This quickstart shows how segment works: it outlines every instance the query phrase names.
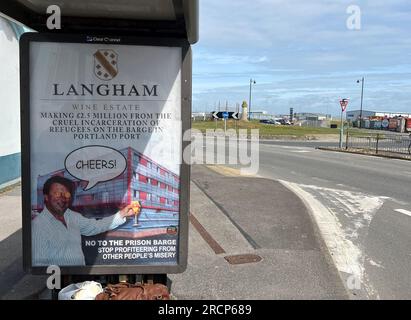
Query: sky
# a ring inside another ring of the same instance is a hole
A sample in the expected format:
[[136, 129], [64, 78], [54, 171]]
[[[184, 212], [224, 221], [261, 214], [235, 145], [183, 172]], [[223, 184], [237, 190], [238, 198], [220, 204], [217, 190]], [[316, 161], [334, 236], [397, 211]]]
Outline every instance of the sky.
[[[222, 111], [228, 103], [229, 108], [234, 109], [244, 101], [249, 102], [250, 79], [257, 81], [252, 86], [252, 111], [265, 110], [272, 114], [287, 114], [292, 106], [295, 112], [316, 112], [336, 115], [340, 113], [339, 99], [350, 98], [348, 110], [360, 110], [361, 84], [356, 81], [364, 77], [364, 93], [363, 110], [411, 112], [411, 0], [200, 0], [200, 41], [193, 46], [193, 111], [210, 111], [218, 109], [219, 102]], [[346, 12], [350, 5], [357, 5], [356, 11]]]

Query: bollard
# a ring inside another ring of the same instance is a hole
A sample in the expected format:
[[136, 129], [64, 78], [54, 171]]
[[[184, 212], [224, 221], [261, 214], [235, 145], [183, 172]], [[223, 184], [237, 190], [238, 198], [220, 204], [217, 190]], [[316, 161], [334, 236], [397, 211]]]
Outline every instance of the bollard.
[[349, 135], [349, 128], [347, 128], [346, 137], [346, 144], [345, 149], [348, 150]]

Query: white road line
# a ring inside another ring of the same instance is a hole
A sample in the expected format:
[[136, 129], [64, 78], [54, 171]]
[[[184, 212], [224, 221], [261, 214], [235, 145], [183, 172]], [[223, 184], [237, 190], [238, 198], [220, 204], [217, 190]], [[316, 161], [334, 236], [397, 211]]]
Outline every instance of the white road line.
[[358, 247], [346, 237], [341, 225], [334, 214], [312, 195], [303, 189], [297, 184], [282, 180], [277, 180], [288, 189], [297, 195], [303, 202], [309, 210], [315, 222], [318, 226], [336, 266], [339, 271], [353, 275], [362, 280], [364, 270], [361, 261], [362, 253], [359, 247]]
[[370, 259], [369, 262], [371, 265], [379, 268], [383, 268], [385, 269], [383, 265], [380, 263], [378, 263]]
[[[314, 195], [303, 189], [309, 187], [313, 189], [318, 188], [316, 189], [340, 192], [345, 199], [350, 197], [344, 197], [349, 191], [331, 189], [314, 186], [308, 186], [294, 183], [282, 180], [277, 180], [291, 191], [295, 193], [303, 202], [309, 211], [314, 221], [317, 225], [329, 251], [338, 270], [343, 274], [349, 274], [346, 287], [351, 290], [348, 285], [348, 281], [353, 277], [364, 285], [365, 292], [368, 297], [374, 297], [379, 298], [378, 294], [367, 279], [367, 274], [365, 273], [364, 258], [362, 247], [353, 242], [349, 235], [340, 222], [334, 212], [319, 201]], [[353, 199], [354, 203], [363, 205], [359, 207], [346, 202], [346, 207], [355, 214], [360, 213], [363, 215], [364, 219], [371, 221], [372, 218], [371, 213], [379, 209], [383, 203], [378, 197], [369, 197], [366, 199], [358, 194], [357, 200]], [[371, 217], [366, 219], [366, 214]]]
[[411, 211], [409, 211], [402, 209], [397, 209], [395, 210], [394, 211], [410, 216], [411, 216]]

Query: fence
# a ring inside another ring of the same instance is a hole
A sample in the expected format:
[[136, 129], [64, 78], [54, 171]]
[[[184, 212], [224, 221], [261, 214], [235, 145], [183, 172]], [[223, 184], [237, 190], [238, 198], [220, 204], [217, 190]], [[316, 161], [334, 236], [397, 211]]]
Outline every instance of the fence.
[[327, 120], [305, 120], [301, 121], [301, 126], [304, 127], [324, 128], [329, 128], [331, 122]]
[[379, 134], [367, 136], [359, 136], [351, 135], [348, 133], [346, 137], [346, 149], [353, 151], [357, 150], [359, 151], [363, 151], [374, 154], [389, 155], [404, 158], [411, 159], [411, 135], [408, 136], [396, 134]]

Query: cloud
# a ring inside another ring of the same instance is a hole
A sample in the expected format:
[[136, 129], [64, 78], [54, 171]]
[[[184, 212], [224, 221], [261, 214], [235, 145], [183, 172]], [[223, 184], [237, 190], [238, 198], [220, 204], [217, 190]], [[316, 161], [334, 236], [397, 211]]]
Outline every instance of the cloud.
[[252, 56], [240, 55], [218, 54], [199, 52], [195, 52], [196, 59], [203, 61], [201, 63], [218, 64], [227, 64], [240, 63], [238, 64], [247, 63], [251, 63], [251, 64], [264, 62], [269, 59], [265, 56]]
[[[352, 2], [344, 0], [254, 0], [251, 4], [249, 0], [200, 1], [200, 42], [194, 46], [193, 84], [194, 106], [210, 107], [219, 100], [237, 101], [248, 100], [250, 78], [258, 80], [253, 90], [254, 101], [262, 107], [273, 111], [284, 110], [294, 104], [304, 107], [325, 109], [342, 95], [358, 96], [357, 78], [365, 76], [367, 100], [371, 107], [382, 109], [402, 109], [410, 111], [411, 47], [411, 18], [411, 3], [407, 0], [365, 0], [358, 2], [362, 13], [362, 28], [358, 32], [346, 29], [347, 8]], [[351, 102], [357, 103], [356, 97]]]

